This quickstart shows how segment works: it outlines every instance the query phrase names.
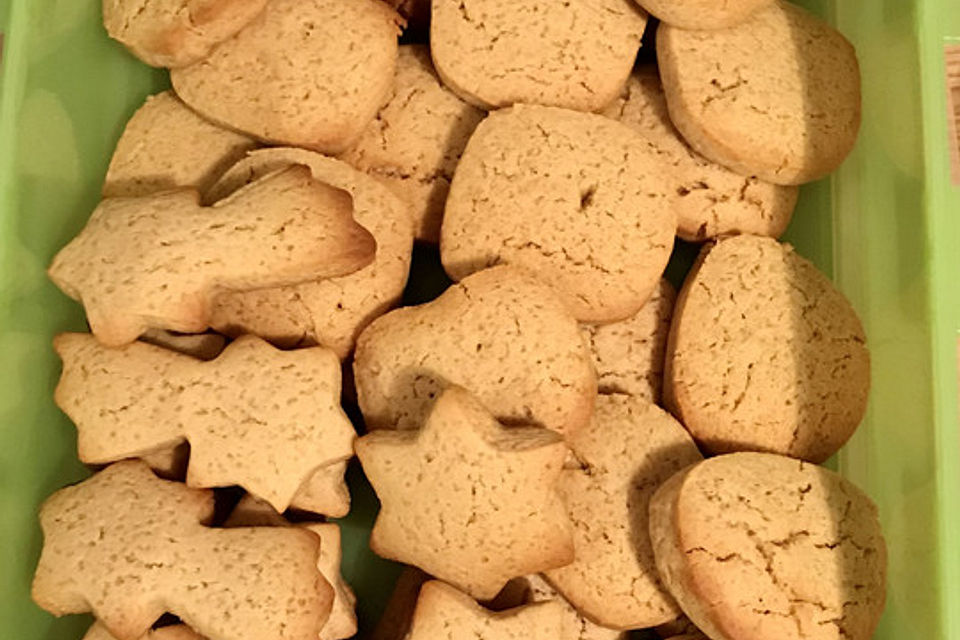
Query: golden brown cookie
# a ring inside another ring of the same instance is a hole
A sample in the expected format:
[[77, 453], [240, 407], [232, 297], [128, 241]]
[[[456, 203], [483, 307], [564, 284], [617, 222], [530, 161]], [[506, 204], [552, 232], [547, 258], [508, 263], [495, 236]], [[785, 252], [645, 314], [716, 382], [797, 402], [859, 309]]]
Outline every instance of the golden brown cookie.
[[855, 49], [842, 35], [820, 19], [788, 1], [777, 0], [733, 28], [709, 31], [692, 31], [661, 24], [657, 34], [658, 62], [672, 121], [694, 149], [706, 157], [745, 176], [755, 176], [776, 184], [797, 185], [822, 178], [836, 169], [854, 147], [861, 120], [860, 74]]
[[416, 238], [432, 243], [438, 243], [445, 202], [454, 171], [468, 140], [485, 113], [463, 101], [442, 85], [433, 68], [428, 47], [424, 45], [405, 45], [400, 47], [392, 94], [385, 105], [352, 147], [340, 156], [345, 161], [385, 182], [411, 206], [416, 225]]
[[680, 472], [658, 489], [650, 505], [650, 531], [660, 576], [691, 620], [713, 640], [867, 640], [871, 638], [885, 603], [886, 551], [874, 503], [861, 491], [839, 475], [815, 465], [773, 454], [738, 453], [714, 457]]
[[689, 146], [671, 122], [659, 77], [654, 67], [643, 67], [632, 74], [620, 98], [610, 105], [603, 113], [633, 128], [655, 147], [661, 162], [669, 168], [664, 174], [669, 183], [666, 192], [677, 217], [677, 235], [687, 241], [700, 242], [717, 236], [742, 233], [779, 237], [790, 222], [798, 197], [798, 187], [774, 185], [754, 177], [744, 177], [703, 157]]
[[643, 137], [626, 126], [599, 115], [548, 107], [520, 105], [493, 113], [476, 129], [461, 159], [450, 190], [441, 235], [441, 259], [446, 270], [455, 280], [495, 264], [523, 265], [555, 289], [578, 320], [596, 323], [619, 321], [636, 314], [655, 289], [671, 253], [677, 220], [669, 204], [659, 156]]
[[788, 246], [769, 238], [737, 236], [706, 247], [683, 285], [676, 305], [667, 352], [663, 400], [707, 452], [718, 453], [748, 450], [768, 451], [822, 463], [848, 440], [864, 416], [870, 384], [870, 361], [860, 320], [848, 301], [822, 273]]

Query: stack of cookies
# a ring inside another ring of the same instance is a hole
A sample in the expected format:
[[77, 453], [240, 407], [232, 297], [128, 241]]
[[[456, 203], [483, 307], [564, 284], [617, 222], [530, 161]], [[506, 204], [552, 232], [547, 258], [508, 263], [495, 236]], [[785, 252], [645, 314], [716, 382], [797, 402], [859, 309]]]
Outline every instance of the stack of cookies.
[[[64, 368], [54, 399], [76, 426], [79, 458], [98, 472], [51, 496], [40, 511], [45, 542], [32, 587], [35, 602], [55, 615], [91, 612], [97, 617], [87, 639], [337, 640], [360, 635], [385, 640], [611, 640], [645, 628], [664, 638], [728, 640], [868, 640], [885, 602], [886, 552], [875, 506], [858, 487], [821, 465], [849, 440], [865, 415], [871, 370], [864, 331], [853, 307], [822, 273], [779, 238], [789, 225], [802, 184], [828, 176], [852, 151], [860, 121], [859, 73], [854, 48], [830, 26], [785, 0], [196, 0], [104, 0], [106, 31], [147, 64], [169, 68], [172, 90], [150, 97], [128, 122], [110, 162], [100, 203], [81, 232], [54, 257], [48, 275], [85, 309], [90, 331], [54, 338]], [[345, 469], [355, 455], [381, 503], [369, 544], [379, 556], [407, 565], [380, 620], [357, 620], [356, 597], [340, 574], [341, 530], [334, 520], [351, 511]], [[681, 282], [664, 279], [677, 243], [699, 243], [699, 257]], [[402, 306], [405, 291], [435, 288], [450, 285], [422, 305]], [[410, 271], [415, 246], [427, 268]]]

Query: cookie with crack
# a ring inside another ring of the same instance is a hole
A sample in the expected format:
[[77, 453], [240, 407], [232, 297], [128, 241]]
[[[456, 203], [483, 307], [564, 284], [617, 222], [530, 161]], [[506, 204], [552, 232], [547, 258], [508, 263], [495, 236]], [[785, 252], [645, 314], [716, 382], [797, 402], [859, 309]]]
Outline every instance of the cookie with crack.
[[567, 441], [580, 465], [565, 468], [558, 483], [558, 488], [574, 527], [575, 560], [570, 565], [545, 571], [544, 576], [584, 616], [605, 626], [624, 630], [649, 627], [675, 619], [681, 612], [658, 578], [647, 527], [647, 510], [650, 499], [657, 487], [678, 471], [703, 458], [685, 429], [668, 414], [649, 401], [622, 395], [599, 396], [592, 424]]
[[596, 375], [577, 323], [554, 292], [531, 274], [516, 267], [500, 266], [471, 275], [427, 304], [395, 310], [376, 320], [361, 334], [355, 354], [354, 369], [359, 402], [368, 429], [418, 429], [435, 397], [451, 384], [464, 387], [477, 397], [497, 419], [507, 424], [536, 424], [569, 435], [584, 427], [589, 421], [596, 395]]
[[388, 559], [411, 564], [481, 600], [493, 598], [510, 579], [572, 562], [573, 548], [571, 525], [555, 487], [567, 450], [558, 433], [535, 427], [503, 427], [465, 390], [453, 387], [441, 393], [419, 431], [377, 430], [357, 440], [356, 451], [364, 470], [382, 505], [371, 533], [370, 546], [377, 554]]
[[875, 506], [863, 492], [839, 475], [818, 466], [773, 454], [739, 453], [710, 458], [675, 475], [657, 490], [650, 504], [650, 531], [660, 576], [691, 620], [713, 640], [758, 640], [772, 638], [787, 640], [864, 640], [871, 638], [885, 603], [886, 550]]
[[312, 180], [309, 169], [297, 166], [265, 176], [210, 207], [202, 207], [195, 189], [181, 189], [135, 198], [109, 198], [101, 202], [81, 232], [55, 256], [48, 270], [49, 277], [65, 293], [83, 304], [91, 330], [105, 345], [120, 346], [130, 343], [151, 327], [189, 333], [204, 331], [209, 325], [211, 304], [218, 293], [227, 290], [243, 290], [285, 285], [352, 273], [372, 262], [377, 247], [373, 236], [353, 219], [352, 198], [345, 192]]
[[104, 26], [111, 37], [125, 45], [132, 54], [151, 66], [172, 68], [188, 65], [207, 57], [218, 44], [230, 38], [257, 17], [269, 0], [103, 0], [102, 9]]
[[819, 463], [830, 457], [850, 438], [865, 414], [870, 384], [870, 359], [861, 322], [846, 297], [811, 263], [797, 254], [791, 246], [757, 236], [736, 236], [705, 247], [682, 287], [677, 302], [668, 343], [664, 385], [664, 402], [704, 448], [713, 454], [749, 450], [774, 452]]
[[777, 185], [752, 177], [744, 177], [701, 156], [688, 145], [671, 122], [659, 77], [654, 67], [643, 67], [631, 75], [623, 94], [603, 113], [638, 131], [650, 144], [654, 145], [661, 160], [670, 170], [664, 173], [668, 182], [667, 195], [677, 216], [677, 235], [686, 241], [699, 242], [719, 236], [741, 233], [779, 237], [789, 224], [798, 198], [798, 187]]
[[622, 320], [637, 313], [655, 289], [672, 251], [677, 219], [670, 206], [658, 154], [643, 137], [625, 125], [602, 116], [549, 107], [520, 105], [493, 113], [476, 128], [458, 165], [447, 202], [441, 235], [441, 259], [446, 270], [455, 281], [493, 264], [515, 264], [529, 269], [557, 291], [576, 318], [582, 322], [603, 323]]
[[659, 403], [661, 396], [664, 362], [666, 347], [676, 294], [672, 285], [666, 279], [661, 279], [658, 286], [643, 307], [632, 317], [622, 321], [603, 325], [581, 325], [581, 330], [590, 349], [598, 377], [598, 390], [600, 394], [625, 394]]
[[219, 126], [206, 120], [189, 108], [170, 90], [148, 98], [127, 123], [112, 156], [102, 191], [104, 197], [139, 196], [180, 187], [194, 187], [203, 193], [229, 167], [257, 146], [257, 142], [248, 136]]
[[396, 61], [400, 17], [380, 0], [272, 0], [252, 23], [216, 48], [205, 60], [171, 71], [171, 82], [178, 96], [205, 117], [273, 144], [298, 146], [326, 153], [336, 153], [345, 150], [373, 118], [389, 93]]
[[220, 487], [238, 484], [283, 512], [306, 479], [319, 467], [348, 460], [353, 455], [354, 428], [340, 406], [340, 362], [332, 352], [321, 347], [282, 352], [252, 335], [234, 341], [216, 360], [205, 362], [139, 342], [117, 349], [103, 347], [91, 334], [60, 334], [55, 340], [55, 349], [63, 361], [63, 371], [54, 395], [57, 403], [77, 426], [79, 458], [86, 463], [101, 464], [167, 449], [186, 440], [191, 444], [186, 483], [196, 487]]
[[662, 22], [681, 29], [700, 30], [722, 29], [731, 28], [746, 20], [758, 10], [771, 4], [774, 0], [729, 0], [719, 3], [714, 0], [636, 0], [644, 9]]
[[647, 14], [631, 0], [571, 0], [561, 3], [544, 0], [433, 0], [430, 35], [431, 52], [438, 72], [445, 84], [467, 101], [487, 109], [498, 108], [518, 103], [541, 104], [594, 112], [604, 107], [617, 96], [635, 61], [647, 21]]
[[[207, 640], [195, 632], [186, 625], [182, 624], [178, 624], [150, 630], [145, 635], [141, 636], [140, 640]], [[118, 640], [101, 622], [95, 622], [87, 631], [82, 640]]]
[[117, 638], [132, 639], [142, 637], [165, 612], [178, 616], [198, 633], [217, 640], [284, 637], [305, 640], [317, 637], [330, 612], [334, 592], [317, 568], [320, 539], [310, 532], [293, 528], [259, 528], [215, 529], [202, 525], [213, 516], [213, 492], [158, 479], [141, 461], [122, 461], [76, 485], [59, 490], [44, 502], [39, 517], [44, 536], [43, 547], [33, 580], [31, 595], [37, 604], [54, 615], [93, 613]]
[[371, 233], [377, 244], [376, 254], [369, 265], [351, 274], [300, 283], [292, 286], [223, 293], [214, 300], [210, 324], [217, 330], [234, 337], [248, 333], [257, 335], [284, 349], [319, 344], [334, 350], [341, 359], [346, 359], [352, 351], [358, 335], [368, 324], [398, 303], [408, 278], [413, 242], [413, 226], [408, 205], [376, 180], [338, 160], [305, 150], [292, 148], [271, 148], [254, 151], [228, 170], [206, 196], [208, 202], [219, 201], [246, 184], [274, 171], [296, 164], [307, 167], [315, 180], [345, 191], [352, 197], [355, 221]]
[[353, 146], [340, 156], [345, 161], [385, 182], [411, 205], [416, 225], [416, 235], [418, 239], [433, 243], [439, 242], [441, 222], [450, 182], [457, 164], [470, 136], [486, 113], [464, 102], [442, 85], [433, 68], [428, 47], [424, 45], [405, 45], [400, 47], [392, 95], [387, 102]]
[[748, 20], [726, 30], [693, 31], [662, 24], [657, 33], [657, 57], [671, 119], [690, 145], [707, 158], [745, 176], [756, 176], [773, 184], [798, 185], [819, 179], [836, 170], [854, 147], [861, 121], [860, 73], [855, 50], [843, 35], [815, 16], [789, 2], [779, 0], [755, 12]]

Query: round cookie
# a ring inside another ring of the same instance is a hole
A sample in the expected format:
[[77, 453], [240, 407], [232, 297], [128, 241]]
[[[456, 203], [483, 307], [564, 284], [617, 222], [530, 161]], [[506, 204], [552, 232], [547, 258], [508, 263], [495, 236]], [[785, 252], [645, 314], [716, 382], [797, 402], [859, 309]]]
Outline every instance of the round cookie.
[[755, 176], [775, 184], [794, 185], [817, 180], [834, 171], [853, 149], [861, 121], [860, 72], [854, 47], [838, 32], [818, 18], [791, 3], [780, 0], [754, 13], [750, 19], [730, 29], [711, 31], [689, 31], [662, 24], [657, 35], [658, 60], [671, 119], [692, 147], [709, 159], [746, 176]]
[[726, 0], [722, 3], [715, 0], [636, 0], [640, 5], [651, 14], [663, 22], [678, 28], [696, 30], [723, 29], [732, 27], [744, 21], [760, 8], [770, 4], [774, 0]]
[[639, 312], [627, 320], [603, 325], [581, 325], [581, 330], [592, 355], [598, 378], [598, 390], [600, 394], [625, 394], [659, 403], [661, 396], [665, 352], [676, 293], [672, 285], [662, 278], [658, 286]]
[[736, 236], [705, 247], [679, 294], [668, 343], [664, 383], [664, 401], [704, 448], [713, 453], [753, 450], [774, 452], [819, 463], [827, 459], [848, 440], [864, 416], [870, 383], [870, 361], [860, 320], [850, 304], [822, 273], [788, 246], [766, 237]]
[[575, 560], [569, 565], [544, 572], [545, 577], [582, 614], [593, 621], [608, 627], [623, 629], [651, 627], [677, 618], [681, 612], [658, 578], [647, 528], [648, 503], [657, 487], [676, 472], [703, 459], [689, 434], [668, 414], [650, 402], [622, 395], [598, 396], [592, 424], [567, 440], [580, 466], [564, 468], [558, 486], [574, 528]]
[[719, 236], [743, 233], [779, 237], [789, 225], [798, 197], [798, 187], [777, 185], [752, 177], [744, 177], [701, 156], [688, 145], [671, 122], [659, 77], [654, 67], [646, 67], [635, 72], [628, 81], [622, 96], [604, 111], [604, 115], [616, 119], [639, 132], [657, 149], [662, 161], [670, 170], [665, 173], [669, 183], [666, 191], [677, 217], [677, 235], [688, 242], [699, 242]]
[[321, 344], [335, 351], [344, 360], [352, 350], [358, 335], [372, 320], [384, 313], [399, 301], [406, 283], [411, 259], [413, 232], [408, 207], [384, 185], [367, 175], [338, 160], [301, 149], [289, 148], [271, 148], [254, 151], [227, 172], [206, 196], [209, 201], [217, 201], [245, 184], [273, 171], [294, 164], [307, 165], [315, 179], [349, 192], [353, 198], [355, 220], [373, 235], [377, 243], [376, 257], [369, 266], [346, 276], [303, 283], [293, 286], [224, 293], [217, 297], [212, 312], [211, 326], [232, 337], [248, 333], [258, 335], [283, 348]]
[[411, 205], [418, 239], [438, 243], [444, 206], [455, 169], [468, 140], [485, 113], [462, 100], [442, 86], [433, 68], [428, 47], [424, 45], [404, 45], [399, 48], [394, 88], [389, 100], [353, 146], [339, 157], [346, 162], [384, 181]]
[[359, 337], [354, 360], [354, 371], [359, 403], [368, 429], [419, 429], [434, 398], [444, 389], [456, 384], [472, 392], [504, 425], [535, 424], [569, 436], [588, 424], [597, 393], [595, 373], [577, 324], [551, 289], [533, 276], [517, 267], [499, 266], [471, 275], [429, 303], [395, 310], [374, 321]]
[[379, 0], [271, 0], [260, 16], [232, 38], [220, 44], [205, 60], [171, 71], [171, 83], [181, 99], [208, 119], [247, 133], [269, 143], [303, 147], [326, 153], [340, 153], [356, 139], [382, 106], [390, 90], [396, 59], [399, 16]]
[[444, 83], [467, 101], [484, 108], [497, 108], [518, 103], [541, 104], [594, 112], [604, 107], [617, 96], [635, 61], [648, 17], [632, 0], [568, 0], [562, 3], [549, 0], [433, 0], [430, 33], [431, 52], [438, 72]]
[[178, 67], [188, 65], [207, 57], [216, 45], [237, 33], [262, 11], [269, 0], [103, 0], [102, 9], [104, 25], [109, 35], [126, 46], [130, 52], [147, 64], [158, 67]]
[[642, 136], [626, 126], [602, 116], [550, 107], [520, 105], [491, 114], [476, 130], [461, 159], [450, 190], [441, 235], [441, 262], [454, 280], [500, 262], [525, 267], [556, 289], [574, 316], [582, 322], [599, 323], [619, 321], [636, 314], [655, 289], [671, 253], [677, 223], [666, 195], [659, 157]]
[[885, 604], [886, 550], [874, 504], [862, 491], [837, 474], [820, 467], [773, 454], [739, 453], [708, 459], [677, 474], [657, 490], [650, 504], [650, 532], [660, 575], [689, 618], [713, 640], [869, 640], [875, 628]]

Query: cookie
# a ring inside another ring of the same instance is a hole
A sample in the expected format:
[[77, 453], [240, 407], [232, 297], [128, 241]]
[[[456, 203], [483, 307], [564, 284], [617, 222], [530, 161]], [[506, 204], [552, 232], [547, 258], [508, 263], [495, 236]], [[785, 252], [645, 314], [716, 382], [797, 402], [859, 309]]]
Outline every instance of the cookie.
[[246, 135], [229, 130], [207, 121], [188, 107], [170, 90], [150, 97], [128, 122], [112, 156], [102, 191], [104, 197], [140, 196], [180, 187], [193, 187], [204, 193], [224, 171], [257, 146], [256, 141]]
[[407, 566], [401, 572], [396, 582], [379, 621], [370, 636], [370, 640], [404, 640], [409, 630], [419, 593], [423, 584], [431, 579], [429, 575], [415, 567]]
[[680, 472], [658, 489], [650, 504], [650, 529], [658, 568], [663, 580], [691, 620], [713, 640], [757, 640], [771, 638], [787, 640], [866, 640], [871, 638], [885, 603], [886, 552], [875, 506], [865, 494], [841, 476], [820, 467], [773, 454], [739, 453], [712, 458]]
[[722, 453], [744, 450], [770, 451], [818, 463], [824, 461], [848, 440], [865, 414], [870, 383], [870, 360], [862, 325], [850, 303], [811, 263], [797, 254], [792, 247], [768, 238], [737, 236], [705, 247], [679, 294], [668, 343], [663, 400], [707, 452]]
[[167, 480], [185, 481], [189, 462], [190, 450], [189, 443], [183, 442], [179, 444], [163, 448], [139, 455], [139, 459], [146, 463], [154, 472], [157, 476]]
[[433, 243], [439, 242], [441, 223], [449, 186], [457, 164], [471, 134], [484, 116], [484, 112], [464, 102], [442, 85], [433, 68], [427, 45], [405, 45], [400, 47], [393, 90], [388, 101], [353, 146], [341, 156], [343, 160], [387, 183], [412, 206], [418, 239]]
[[[207, 640], [203, 637], [196, 633], [186, 625], [180, 624], [149, 630], [145, 635], [141, 636], [140, 640]], [[117, 640], [102, 623], [95, 622], [87, 631], [82, 640]]]
[[581, 330], [589, 347], [597, 373], [599, 394], [625, 394], [659, 403], [661, 395], [665, 351], [676, 294], [672, 285], [662, 278], [654, 292], [637, 314], [623, 321], [602, 325], [581, 325]]
[[727, 29], [743, 22], [759, 9], [772, 4], [773, 0], [726, 0], [720, 4], [713, 0], [636, 0], [644, 9], [662, 22], [681, 29], [700, 30]]
[[157, 328], [190, 333], [208, 328], [210, 303], [218, 291], [286, 285], [352, 273], [372, 262], [377, 247], [374, 238], [353, 220], [350, 194], [312, 180], [307, 167], [295, 167], [267, 176], [210, 207], [200, 207], [198, 193], [191, 189], [170, 191], [140, 198], [113, 198], [102, 201], [78, 236], [56, 255], [47, 273], [61, 290], [84, 305], [92, 332], [105, 344], [117, 347], [131, 342], [148, 329]]
[[204, 61], [171, 71], [172, 86], [185, 103], [213, 121], [247, 133], [269, 143], [303, 147], [328, 154], [345, 150], [373, 118], [390, 91], [396, 59], [400, 17], [379, 0], [271, 0], [261, 15], [237, 35], [221, 44]]
[[290, 508], [297, 510], [320, 514], [333, 518], [340, 518], [345, 516], [350, 512], [351, 497], [344, 476], [346, 472], [348, 461], [340, 461], [320, 467], [312, 474], [298, 490], [291, 501]]
[[747, 21], [728, 29], [696, 32], [661, 24], [657, 34], [657, 56], [671, 119], [690, 145], [707, 158], [745, 176], [755, 176], [774, 184], [795, 185], [817, 180], [837, 169], [854, 146], [861, 121], [860, 74], [855, 49], [842, 35], [820, 19], [787, 1], [779, 0], [754, 13]]
[[655, 289], [671, 253], [677, 221], [669, 205], [659, 157], [643, 137], [626, 126], [599, 115], [553, 108], [521, 105], [491, 114], [473, 134], [458, 166], [447, 202], [441, 235], [441, 259], [446, 270], [454, 280], [495, 264], [513, 264], [525, 267], [556, 289], [577, 320], [599, 324], [622, 320], [636, 313]]
[[[340, 571], [342, 557], [341, 534], [340, 527], [333, 523], [307, 523], [299, 526], [314, 533], [321, 539], [320, 552], [317, 566], [324, 578], [333, 587], [334, 595], [330, 616], [319, 635], [320, 640], [341, 640], [353, 637], [357, 632], [357, 620], [355, 611], [356, 597], [350, 587], [344, 580]], [[223, 526], [229, 527], [256, 526], [290, 526], [290, 523], [268, 504], [247, 494], [240, 501], [231, 513]]]
[[126, 46], [129, 51], [143, 62], [156, 67], [177, 67], [187, 65], [207, 57], [216, 46], [234, 35], [261, 13], [268, 0], [134, 0], [103, 0], [102, 7], [104, 25], [109, 35]]
[[205, 198], [212, 203], [225, 197], [250, 181], [294, 163], [309, 167], [314, 179], [348, 192], [353, 198], [355, 220], [372, 234], [377, 244], [376, 256], [369, 265], [354, 273], [339, 277], [306, 282], [286, 287], [223, 293], [215, 299], [211, 313], [211, 326], [231, 336], [254, 333], [283, 348], [288, 348], [320, 344], [333, 350], [344, 360], [353, 349], [357, 336], [373, 319], [383, 314], [400, 300], [409, 272], [413, 239], [413, 228], [408, 206], [379, 182], [340, 161], [301, 149], [273, 148], [254, 151], [227, 172]]
[[752, 177], [744, 177], [701, 156], [688, 145], [671, 122], [661, 84], [655, 68], [643, 66], [631, 76], [621, 97], [604, 111], [604, 115], [616, 119], [637, 131], [655, 148], [662, 162], [669, 170], [665, 172], [665, 179], [669, 181], [666, 192], [677, 218], [677, 235], [686, 241], [699, 242], [719, 236], [743, 233], [779, 237], [789, 225], [798, 197], [798, 187], [777, 185]]
[[407, 640], [556, 640], [561, 634], [562, 609], [558, 602], [545, 602], [527, 605], [503, 612], [493, 612], [483, 608], [467, 595], [440, 581], [434, 580], [424, 584], [420, 592]]
[[648, 17], [632, 0], [574, 0], [558, 3], [541, 0], [433, 0], [430, 35], [431, 53], [438, 72], [444, 83], [468, 102], [484, 108], [497, 108], [519, 103], [542, 104], [586, 111], [598, 111], [617, 96], [635, 61]]
[[373, 322], [360, 336], [355, 355], [354, 370], [359, 402], [368, 429], [418, 429], [437, 394], [450, 385], [462, 386], [476, 396], [498, 420], [507, 424], [535, 424], [570, 435], [588, 423], [596, 394], [595, 372], [577, 324], [552, 291], [530, 274], [515, 267], [503, 266], [476, 273], [444, 292], [438, 299], [422, 305], [395, 310]]
[[690, 435], [671, 416], [649, 401], [622, 395], [599, 396], [591, 425], [567, 441], [579, 464], [564, 469], [557, 486], [574, 527], [575, 560], [570, 565], [545, 571], [544, 576], [584, 616], [602, 625], [623, 630], [649, 627], [675, 619], [681, 611], [659, 580], [647, 531], [647, 506], [656, 488], [678, 471], [702, 459]]
[[92, 612], [118, 639], [139, 639], [165, 611], [178, 616], [198, 633], [213, 640], [240, 640], [251, 638], [315, 639], [330, 613], [333, 592], [316, 567], [320, 541], [314, 533], [293, 528], [212, 529], [199, 524], [213, 516], [213, 493], [158, 479], [142, 461], [126, 461], [115, 464], [75, 486], [62, 489], [46, 500], [39, 513], [45, 541], [32, 585], [32, 597], [39, 606], [55, 615]]
[[512, 579], [493, 603], [486, 605], [495, 610], [503, 610], [527, 604], [552, 601], [560, 604], [562, 611], [561, 633], [557, 636], [557, 640], [626, 640], [627, 636], [625, 632], [600, 626], [581, 615], [569, 602], [538, 574]]
[[481, 600], [493, 598], [510, 579], [573, 561], [571, 526], [555, 487], [567, 450], [556, 432], [533, 427], [506, 428], [495, 420], [473, 396], [455, 386], [441, 393], [420, 431], [375, 431], [357, 440], [356, 450], [364, 471], [382, 505], [371, 533], [370, 545], [374, 552], [387, 559], [412, 564]]
[[53, 345], [63, 361], [63, 371], [55, 392], [55, 401], [77, 426], [79, 459], [89, 464], [103, 464], [168, 448], [185, 440], [191, 445], [186, 484], [197, 487], [222, 487], [237, 484], [284, 512], [305, 480], [320, 467], [352, 458], [355, 430], [340, 406], [340, 363], [333, 353], [320, 347], [282, 352], [255, 337], [246, 336], [235, 341], [214, 361], [204, 362], [139, 342], [117, 349], [105, 348], [90, 334], [60, 334]]
[[139, 337], [141, 341], [202, 360], [211, 360], [216, 358], [223, 350], [226, 344], [226, 340], [224, 336], [214, 333], [190, 334], [180, 334], [158, 329], [149, 329]]

